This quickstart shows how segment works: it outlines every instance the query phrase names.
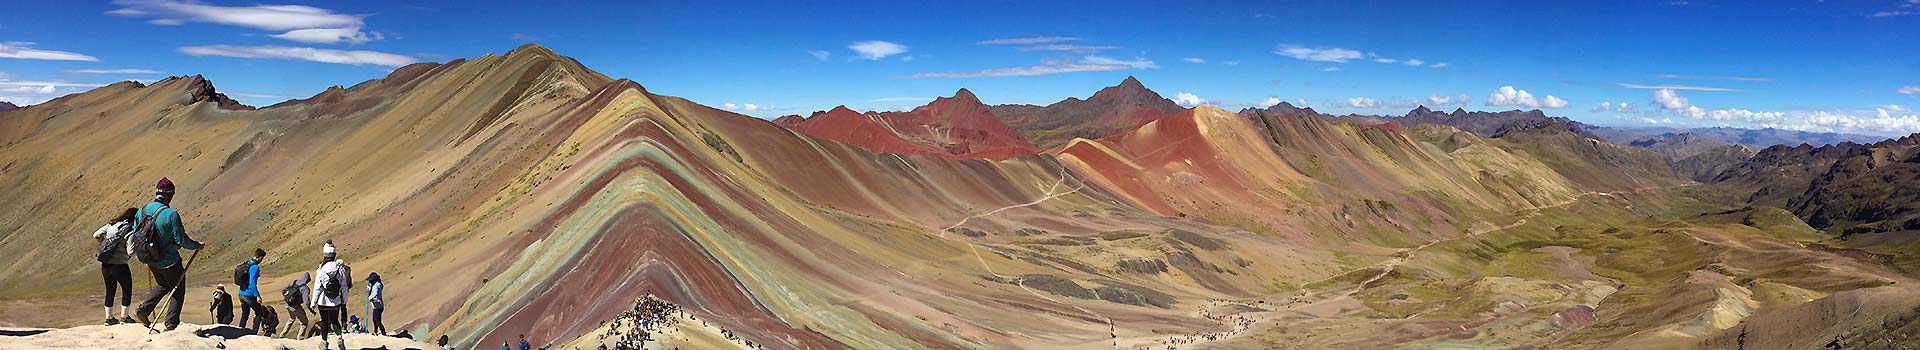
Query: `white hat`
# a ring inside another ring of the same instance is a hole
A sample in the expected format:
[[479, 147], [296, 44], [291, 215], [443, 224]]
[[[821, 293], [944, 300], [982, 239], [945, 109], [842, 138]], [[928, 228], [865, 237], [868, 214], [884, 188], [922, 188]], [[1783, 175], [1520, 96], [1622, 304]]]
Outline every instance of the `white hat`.
[[324, 256], [330, 258], [336, 256], [336, 249], [329, 239], [323, 246], [322, 252]]

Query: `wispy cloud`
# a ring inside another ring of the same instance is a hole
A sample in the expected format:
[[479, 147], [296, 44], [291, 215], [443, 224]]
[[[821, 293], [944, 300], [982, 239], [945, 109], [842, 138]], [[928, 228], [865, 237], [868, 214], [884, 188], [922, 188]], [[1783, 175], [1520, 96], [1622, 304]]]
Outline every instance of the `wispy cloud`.
[[1773, 79], [1765, 77], [1736, 76], [1706, 76], [1696, 75], [1674, 74], [1657, 74], [1652, 76], [1657, 78], [1680, 79], [1704, 79], [1723, 80], [1746, 81], [1755, 81], [1757, 82], [1772, 81]]
[[165, 74], [165, 72], [148, 69], [75, 69], [64, 71], [69, 74], [121, 74], [148, 75]]
[[363, 32], [365, 15], [344, 14], [317, 7], [296, 5], [217, 6], [188, 1], [158, 0], [118, 0], [113, 3], [121, 7], [105, 13], [117, 16], [151, 18], [148, 23], [158, 25], [179, 25], [187, 23], [209, 23], [242, 27], [270, 31], [285, 31], [272, 37], [293, 41], [309, 43], [338, 43], [359, 44], [385, 38], [379, 32]]
[[1064, 51], [1082, 53], [1091, 53], [1122, 48], [1121, 46], [1094, 46], [1082, 45], [1060, 44], [1044, 45], [1021, 47], [1019, 51]]
[[1108, 71], [1134, 69], [1144, 69], [1159, 68], [1152, 61], [1140, 58], [1129, 60], [1122, 60], [1099, 56], [1087, 56], [1077, 62], [1050, 63], [1034, 66], [1000, 68], [960, 72], [942, 72], [920, 73], [897, 77], [907, 79], [930, 78], [966, 78], [989, 77], [1028, 76], [1046, 75], [1075, 72], [1098, 71]]
[[1739, 91], [1738, 89], [1704, 86], [1680, 85], [1646, 85], [1627, 83], [1615, 83], [1614, 85], [1620, 87], [1638, 89], [1659, 89], [1672, 90], [1695, 91]]
[[828, 60], [831, 56], [831, 52], [823, 50], [808, 50], [808, 54], [812, 56], [819, 61], [824, 61]]
[[872, 40], [853, 43], [846, 47], [854, 51], [862, 58], [869, 60], [879, 60], [889, 56], [904, 53], [908, 51], [907, 46], [885, 41]]
[[1429, 67], [1434, 68], [1444, 68], [1450, 66], [1450, 64], [1446, 62], [1438, 62], [1440, 63], [1436, 63], [1429, 65]]
[[1375, 108], [1381, 105], [1375, 100], [1371, 98], [1359, 97], [1355, 97], [1346, 99], [1346, 106], [1352, 108]]
[[1403, 64], [1413, 66], [1420, 66], [1425, 64], [1425, 61], [1418, 59], [1409, 59], [1402, 62]]
[[1920, 94], [1920, 85], [1907, 85], [1897, 89], [1898, 93], [1911, 95]]
[[89, 62], [98, 61], [96, 57], [73, 52], [35, 49], [30, 47], [36, 43], [28, 42], [17, 42], [0, 42], [0, 58], [48, 60], [89, 61]]
[[320, 49], [304, 47], [263, 46], [206, 45], [208, 46], [190, 46], [178, 48], [180, 52], [195, 56], [217, 56], [241, 58], [295, 60], [356, 65], [376, 65], [394, 67], [420, 62], [420, 60], [408, 56], [374, 51]]
[[1181, 60], [1189, 63], [1200, 64], [1205, 64], [1206, 60], [1202, 58], [1194, 57], [1188, 57]]
[[977, 42], [978, 44], [999, 45], [1024, 45], [1048, 43], [1073, 41], [1082, 40], [1078, 37], [1056, 36], [1042, 36], [1040, 37], [1010, 38], [994, 39]]
[[1344, 63], [1351, 60], [1360, 59], [1367, 56], [1360, 51], [1336, 47], [1322, 48], [1311, 48], [1294, 45], [1282, 45], [1273, 51], [1275, 54], [1302, 60], [1324, 62], [1335, 62]]
[[508, 38], [509, 40], [517, 42], [534, 42], [539, 40], [539, 38], [535, 36], [527, 34], [521, 33], [512, 33]]

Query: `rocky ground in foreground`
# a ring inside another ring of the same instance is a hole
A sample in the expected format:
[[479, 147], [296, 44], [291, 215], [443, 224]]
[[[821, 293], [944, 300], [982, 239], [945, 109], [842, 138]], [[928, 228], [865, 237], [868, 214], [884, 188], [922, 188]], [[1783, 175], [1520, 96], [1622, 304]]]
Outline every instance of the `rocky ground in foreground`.
[[[254, 335], [244, 335], [247, 331], [230, 326], [184, 324], [172, 331], [153, 333], [140, 325], [124, 324], [111, 326], [85, 326], [57, 329], [0, 328], [0, 348], [12, 350], [63, 349], [112, 349], [129, 350], [152, 349], [323, 349], [319, 337], [304, 339], [272, 338]], [[336, 337], [330, 349], [407, 349], [438, 350], [443, 348], [431, 344], [407, 339], [360, 334], [348, 334], [342, 343]]]

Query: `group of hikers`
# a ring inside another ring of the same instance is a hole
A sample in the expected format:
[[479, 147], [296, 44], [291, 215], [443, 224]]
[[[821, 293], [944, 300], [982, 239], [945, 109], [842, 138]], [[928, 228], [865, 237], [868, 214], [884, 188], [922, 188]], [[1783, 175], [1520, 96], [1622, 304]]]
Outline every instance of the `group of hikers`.
[[[137, 323], [152, 329], [157, 320], [150, 318], [163, 299], [167, 304], [158, 331], [171, 331], [178, 326], [185, 295], [185, 271], [193, 262], [191, 257], [183, 261], [178, 249], [195, 250], [194, 258], [207, 245], [188, 237], [177, 210], [170, 207], [176, 188], [169, 179], [163, 178], [156, 183], [154, 200], [142, 207], [125, 209], [92, 235], [100, 244], [95, 253], [106, 287], [104, 310], [107, 325]], [[356, 331], [388, 336], [381, 317], [384, 310], [384, 285], [376, 272], [366, 277], [370, 330], [360, 323], [358, 316], [348, 316], [348, 302], [353, 283], [350, 267], [338, 257], [333, 241], [327, 240], [321, 248], [322, 263], [314, 271], [306, 273], [281, 289], [289, 319], [285, 328], [303, 338], [319, 334], [323, 349], [329, 341], [328, 335]], [[255, 249], [251, 258], [235, 266], [233, 282], [238, 291], [241, 313], [237, 325], [259, 334], [274, 335], [279, 313], [263, 304], [258, 286], [267, 254], [264, 249]], [[128, 308], [132, 300], [132, 274], [129, 265], [135, 260], [147, 266], [154, 284], [138, 307], [129, 315]], [[214, 287], [214, 300], [210, 308], [216, 322], [226, 324], [232, 322], [232, 302], [222, 283]], [[115, 317], [112, 310], [116, 291], [120, 292], [120, 316]], [[308, 321], [308, 311], [320, 316], [317, 324]]]

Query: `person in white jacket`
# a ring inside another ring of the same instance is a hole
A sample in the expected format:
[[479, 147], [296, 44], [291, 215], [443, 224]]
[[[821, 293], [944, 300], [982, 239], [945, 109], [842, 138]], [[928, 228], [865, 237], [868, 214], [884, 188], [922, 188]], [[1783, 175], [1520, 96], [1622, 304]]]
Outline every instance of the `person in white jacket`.
[[367, 278], [368, 290], [367, 300], [370, 306], [369, 321], [371, 325], [368, 329], [372, 334], [387, 335], [387, 331], [382, 321], [382, 316], [384, 309], [384, 303], [383, 296], [384, 284], [377, 272], [370, 272]]
[[[327, 346], [329, 333], [340, 333], [344, 331], [343, 321], [347, 308], [347, 297], [350, 293], [352, 277], [350, 269], [342, 260], [337, 258], [335, 246], [328, 240], [323, 247], [323, 263], [315, 270], [309, 306], [320, 315], [320, 325], [323, 349]], [[345, 348], [343, 336], [341, 347]]]
[[[128, 263], [132, 250], [128, 235], [135, 230], [138, 208], [129, 208], [93, 233], [92, 237], [103, 245], [113, 242], [116, 247], [101, 247], [96, 257], [101, 263], [101, 271], [106, 290], [104, 309], [106, 325], [135, 322], [128, 314], [127, 310], [131, 302], [132, 284], [132, 277]], [[120, 293], [120, 316], [116, 319], [112, 313], [116, 286]]]

